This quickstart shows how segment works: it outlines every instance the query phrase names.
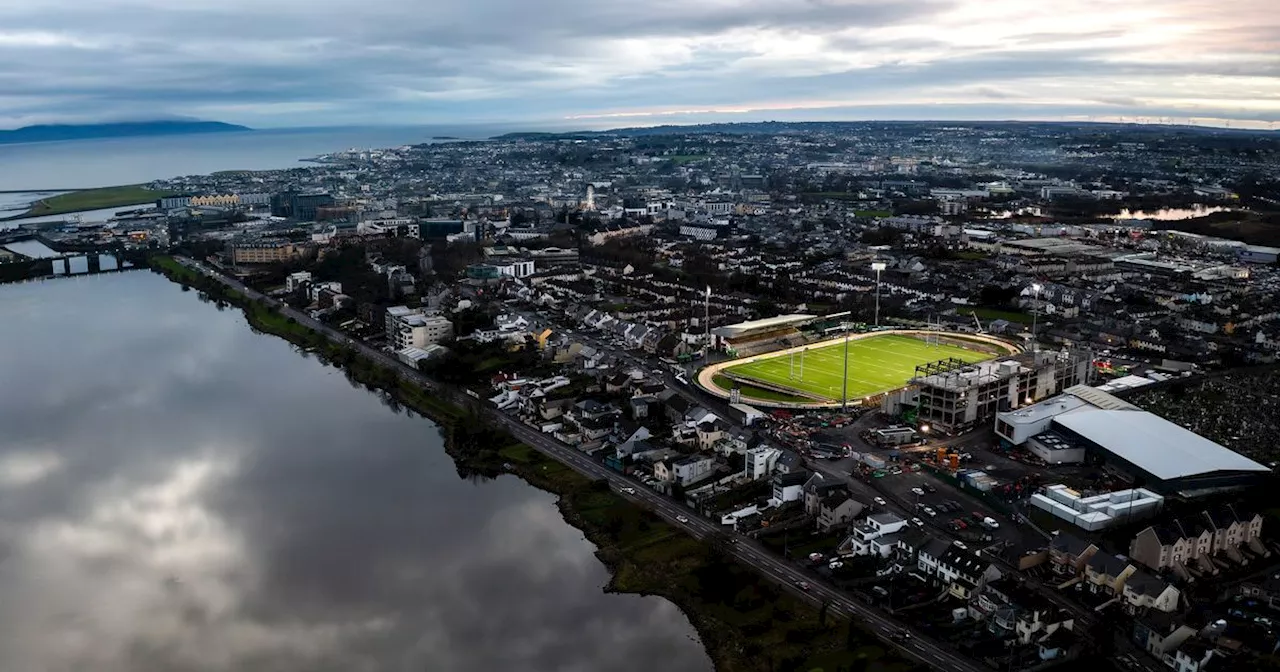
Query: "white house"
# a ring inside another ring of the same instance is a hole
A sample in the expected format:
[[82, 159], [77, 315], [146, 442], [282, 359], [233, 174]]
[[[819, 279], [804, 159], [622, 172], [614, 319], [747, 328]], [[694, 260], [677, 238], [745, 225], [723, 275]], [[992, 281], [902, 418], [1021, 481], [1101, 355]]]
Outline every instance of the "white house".
[[861, 526], [854, 528], [851, 540], [851, 547], [854, 554], [859, 555], [877, 554], [883, 557], [889, 557], [900, 540], [898, 533], [907, 526], [907, 521], [891, 512], [882, 512], [868, 515]]
[[804, 486], [810, 475], [804, 471], [796, 472], [775, 474], [772, 479], [773, 489], [773, 494], [770, 500], [770, 504], [776, 507], [788, 502], [799, 501], [804, 497]]
[[745, 454], [744, 477], [754, 481], [768, 477], [781, 454], [781, 450], [762, 446], [748, 450]]
[[296, 291], [306, 284], [312, 282], [312, 273], [305, 271], [301, 271], [290, 274], [286, 278], [285, 288], [287, 293], [292, 293]]
[[672, 480], [686, 486], [699, 481], [714, 472], [715, 462], [713, 457], [701, 455], [690, 455], [674, 460], [671, 464]]

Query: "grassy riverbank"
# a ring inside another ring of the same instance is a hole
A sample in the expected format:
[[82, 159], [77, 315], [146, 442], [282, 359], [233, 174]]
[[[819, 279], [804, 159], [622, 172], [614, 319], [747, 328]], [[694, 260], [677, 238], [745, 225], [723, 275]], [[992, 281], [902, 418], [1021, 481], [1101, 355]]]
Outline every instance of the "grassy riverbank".
[[869, 670], [875, 672], [900, 672], [917, 668], [894, 652], [884, 649], [849, 622], [830, 617], [728, 557], [722, 544], [699, 541], [611, 491], [605, 482], [591, 480], [486, 423], [477, 408], [461, 407], [397, 378], [393, 372], [363, 357], [348, 346], [331, 343], [325, 337], [195, 271], [187, 269], [168, 257], [153, 257], [151, 267], [179, 283], [199, 289], [213, 299], [241, 307], [253, 328], [279, 336], [314, 353], [324, 361], [341, 367], [357, 382], [391, 395], [395, 401], [437, 422], [446, 438], [446, 447], [462, 475], [494, 476], [511, 472], [534, 486], [557, 495], [564, 519], [579, 529], [598, 547], [597, 555], [612, 571], [609, 591], [662, 596], [682, 610], [693, 624], [719, 672], [744, 672]]
[[175, 192], [152, 190], [142, 185], [125, 185], [76, 191], [36, 201], [26, 213], [8, 219], [65, 214], [99, 209], [150, 204], [163, 197], [171, 195]]

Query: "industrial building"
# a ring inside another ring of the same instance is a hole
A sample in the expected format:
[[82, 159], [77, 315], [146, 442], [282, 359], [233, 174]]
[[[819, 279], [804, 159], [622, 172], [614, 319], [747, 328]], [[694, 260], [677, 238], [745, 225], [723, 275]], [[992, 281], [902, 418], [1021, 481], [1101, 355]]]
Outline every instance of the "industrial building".
[[1087, 531], [1096, 531], [1110, 526], [1152, 516], [1159, 512], [1163, 506], [1164, 498], [1158, 494], [1143, 488], [1104, 493], [1087, 497], [1063, 485], [1052, 485], [1030, 497], [1030, 504]]
[[887, 413], [896, 415], [913, 402], [917, 406], [916, 419], [919, 425], [947, 433], [959, 433], [989, 422], [999, 413], [1061, 392], [1067, 388], [1087, 382], [1091, 371], [1092, 353], [1086, 350], [1028, 352], [1015, 357], [973, 364], [958, 362], [939, 362], [918, 368], [911, 388], [895, 395], [887, 395], [881, 407]]
[[1194, 497], [1247, 486], [1256, 482], [1271, 470], [1266, 467], [1186, 429], [1096, 388], [1078, 385], [1066, 390], [1064, 394], [1026, 408], [997, 414], [995, 431], [1005, 446], [1025, 446], [1051, 464], [1084, 461], [1105, 465], [1112, 470], [1153, 491], [1185, 497]]

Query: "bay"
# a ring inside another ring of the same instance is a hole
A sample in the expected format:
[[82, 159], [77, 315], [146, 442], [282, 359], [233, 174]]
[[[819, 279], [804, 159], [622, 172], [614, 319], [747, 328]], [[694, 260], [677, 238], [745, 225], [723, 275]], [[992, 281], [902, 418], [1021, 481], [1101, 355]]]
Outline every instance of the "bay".
[[684, 616], [664, 599], [603, 593], [607, 573], [583, 535], [562, 520], [552, 497], [512, 477], [476, 483], [460, 479], [431, 422], [394, 412], [373, 395], [278, 338], [252, 333], [238, 310], [221, 310], [147, 271], [0, 286], [0, 428], [0, 669], [28, 671], [90, 669], [100, 672], [262, 670], [319, 672], [496, 670], [559, 671], [706, 671], [712, 667]]
[[484, 125], [455, 125], [447, 126], [402, 126], [278, 129], [213, 134], [117, 138], [6, 145], [0, 145], [0, 191], [78, 189], [138, 183], [187, 175], [202, 175], [224, 170], [256, 170], [279, 169], [308, 165], [300, 160], [352, 148], [381, 148], [435, 142], [437, 136], [476, 140], [527, 128]]

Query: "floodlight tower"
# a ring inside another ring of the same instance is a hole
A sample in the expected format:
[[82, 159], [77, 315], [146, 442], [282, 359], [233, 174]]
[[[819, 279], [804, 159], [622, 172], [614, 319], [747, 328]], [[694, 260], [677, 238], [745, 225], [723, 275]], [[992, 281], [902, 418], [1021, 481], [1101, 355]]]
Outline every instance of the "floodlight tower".
[[881, 274], [887, 267], [886, 262], [874, 262], [870, 265], [872, 269], [876, 274], [875, 315], [875, 327], [880, 327], [879, 316], [880, 311], [879, 302], [881, 290]]
[[1040, 283], [1035, 283], [1030, 286], [1034, 293], [1033, 312], [1032, 343], [1033, 351], [1038, 351], [1038, 347], [1036, 335], [1039, 308], [1038, 305], [1038, 298], [1043, 287]]

